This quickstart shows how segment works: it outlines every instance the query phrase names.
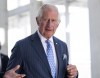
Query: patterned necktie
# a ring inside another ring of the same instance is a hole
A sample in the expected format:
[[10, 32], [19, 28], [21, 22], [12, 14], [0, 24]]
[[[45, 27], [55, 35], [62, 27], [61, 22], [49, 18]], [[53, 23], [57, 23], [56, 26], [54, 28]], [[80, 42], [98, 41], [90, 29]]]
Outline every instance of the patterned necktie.
[[56, 67], [55, 66], [53, 53], [52, 47], [49, 40], [46, 40], [47, 46], [47, 57], [49, 64], [49, 65], [51, 69], [51, 73], [53, 78], [55, 78], [56, 74]]

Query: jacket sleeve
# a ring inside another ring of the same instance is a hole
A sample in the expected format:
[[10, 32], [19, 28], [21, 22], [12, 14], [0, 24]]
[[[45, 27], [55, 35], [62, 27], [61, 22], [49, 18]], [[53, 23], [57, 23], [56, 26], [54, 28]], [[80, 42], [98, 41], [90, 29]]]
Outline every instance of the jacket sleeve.
[[[15, 67], [15, 66], [20, 65], [21, 67], [22, 63], [22, 55], [20, 50], [20, 46], [19, 43], [16, 43], [16, 44], [12, 50], [12, 54], [8, 62], [7, 71]], [[16, 72], [19, 73], [20, 73], [21, 69], [21, 68]]]

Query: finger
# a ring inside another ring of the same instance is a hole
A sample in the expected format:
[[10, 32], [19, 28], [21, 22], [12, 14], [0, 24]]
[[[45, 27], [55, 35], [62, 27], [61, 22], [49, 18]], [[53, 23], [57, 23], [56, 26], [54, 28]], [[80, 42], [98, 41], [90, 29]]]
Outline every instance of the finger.
[[18, 74], [17, 73], [16, 78], [22, 78], [26, 76], [25, 74]]
[[25, 74], [21, 74], [21, 77], [25, 77], [26, 75]]
[[20, 67], [20, 65], [18, 65], [12, 69], [10, 70], [17, 71]]
[[70, 70], [72, 65], [70, 63], [67, 67], [67, 70]]
[[75, 65], [71, 65], [71, 64], [67, 66], [67, 70], [75, 69], [77, 67]]

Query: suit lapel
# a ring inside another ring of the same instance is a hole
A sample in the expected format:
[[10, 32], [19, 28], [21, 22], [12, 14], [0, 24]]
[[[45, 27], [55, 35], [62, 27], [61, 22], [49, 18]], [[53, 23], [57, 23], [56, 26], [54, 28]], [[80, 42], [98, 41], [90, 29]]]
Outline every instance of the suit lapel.
[[37, 32], [31, 37], [33, 46], [36, 48], [37, 53], [39, 57], [42, 61], [42, 63], [46, 66], [50, 73], [50, 69], [48, 61], [43, 47], [40, 39]]
[[59, 75], [61, 71], [60, 70], [61, 66], [62, 68], [63, 63], [61, 62], [63, 62], [61, 49], [60, 44], [54, 37], [54, 43], [56, 52], [58, 65], [58, 68], [57, 72], [58, 70], [57, 77], [58, 78], [59, 78]]

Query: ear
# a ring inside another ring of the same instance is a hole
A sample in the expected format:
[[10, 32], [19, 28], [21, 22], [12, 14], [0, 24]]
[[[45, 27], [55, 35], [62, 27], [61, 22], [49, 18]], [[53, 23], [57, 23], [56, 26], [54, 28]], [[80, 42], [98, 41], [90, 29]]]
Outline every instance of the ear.
[[57, 24], [57, 28], [58, 27], [61, 21], [59, 20]]
[[36, 17], [36, 21], [38, 26], [39, 26], [39, 21], [38, 17]]
[[58, 23], [57, 25], [57, 29], [58, 27], [60, 23]]

